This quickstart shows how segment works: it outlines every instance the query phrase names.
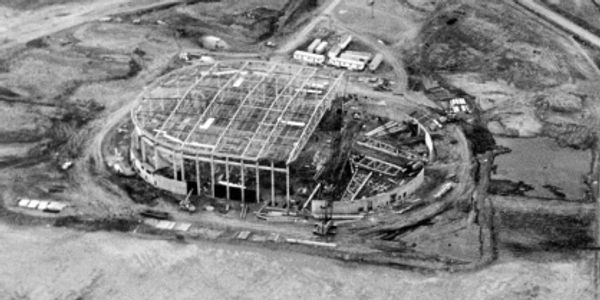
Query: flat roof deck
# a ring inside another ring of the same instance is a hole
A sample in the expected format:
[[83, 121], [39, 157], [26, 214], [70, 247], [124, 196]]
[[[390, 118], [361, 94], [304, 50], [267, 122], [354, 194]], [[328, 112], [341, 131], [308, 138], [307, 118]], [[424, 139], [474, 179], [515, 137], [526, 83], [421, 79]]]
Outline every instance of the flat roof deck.
[[140, 103], [132, 112], [133, 122], [143, 135], [155, 142], [179, 151], [196, 155], [210, 155], [256, 161], [264, 159], [290, 162], [294, 160], [305, 145], [326, 111], [342, 88], [343, 72], [299, 65], [262, 61], [225, 61], [207, 65], [193, 65], [168, 74], [159, 79], [142, 93]]

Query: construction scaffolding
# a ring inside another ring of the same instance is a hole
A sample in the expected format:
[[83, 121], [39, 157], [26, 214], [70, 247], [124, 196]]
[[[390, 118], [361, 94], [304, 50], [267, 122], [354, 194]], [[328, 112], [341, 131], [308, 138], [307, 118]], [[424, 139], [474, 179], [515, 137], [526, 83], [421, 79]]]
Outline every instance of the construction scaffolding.
[[306, 66], [262, 61], [228, 61], [205, 65], [194, 65], [164, 76], [142, 93], [140, 103], [132, 112], [132, 119], [135, 126], [132, 142], [140, 161], [154, 171], [164, 168], [172, 168], [172, 180], [186, 182], [194, 179], [197, 193], [201, 193], [203, 185], [202, 178], [207, 178], [212, 196], [216, 196], [216, 185], [226, 187], [225, 198], [231, 199], [230, 189], [241, 190], [241, 202], [245, 201], [246, 189], [256, 189], [256, 201], [260, 199], [261, 171], [270, 173], [271, 187], [271, 200], [275, 202], [275, 173], [285, 176], [286, 189], [285, 196], [289, 208], [290, 194], [290, 163], [296, 160], [331, 104], [332, 100], [341, 94], [342, 81], [344, 77], [342, 72]]

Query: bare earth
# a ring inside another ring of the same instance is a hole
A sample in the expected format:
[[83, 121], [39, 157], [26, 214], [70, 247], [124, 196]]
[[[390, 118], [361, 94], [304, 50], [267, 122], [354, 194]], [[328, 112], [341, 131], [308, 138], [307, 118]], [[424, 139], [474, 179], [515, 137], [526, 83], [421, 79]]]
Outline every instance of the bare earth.
[[588, 260], [556, 262], [532, 262], [524, 261], [500, 262], [475, 273], [428, 275], [382, 267], [343, 264], [336, 261], [293, 253], [278, 252], [266, 249], [218, 244], [207, 242], [187, 244], [157, 240], [149, 240], [118, 233], [87, 233], [55, 228], [14, 228], [1, 224], [0, 229], [0, 291], [3, 299], [246, 299], [533, 299], [591, 299]]

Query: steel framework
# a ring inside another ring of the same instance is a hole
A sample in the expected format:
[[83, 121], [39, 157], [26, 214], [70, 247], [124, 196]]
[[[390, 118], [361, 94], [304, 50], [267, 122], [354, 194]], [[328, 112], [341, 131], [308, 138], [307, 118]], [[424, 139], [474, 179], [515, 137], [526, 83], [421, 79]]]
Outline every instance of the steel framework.
[[[275, 198], [275, 172], [285, 176], [286, 198], [289, 208], [290, 194], [290, 163], [297, 159], [334, 99], [341, 91], [344, 74], [341, 72], [300, 65], [262, 61], [223, 61], [208, 65], [195, 65], [167, 74], [145, 89], [141, 95], [139, 104], [132, 112], [132, 119], [135, 126], [133, 143], [139, 154], [139, 161], [153, 171], [167, 165], [173, 169], [172, 181], [185, 181], [195, 176], [197, 191], [201, 190], [201, 164], [209, 164], [211, 195], [215, 197], [215, 184], [226, 186], [226, 198], [230, 199], [230, 187], [242, 189], [241, 199], [243, 203], [245, 196], [244, 190], [250, 186], [243, 181], [254, 180], [256, 184], [257, 201], [260, 196], [260, 171], [270, 171], [271, 183], [271, 200]], [[186, 163], [191, 163], [194, 171], [186, 173]], [[226, 177], [217, 180], [218, 172]], [[232, 182], [233, 177], [243, 182]]]

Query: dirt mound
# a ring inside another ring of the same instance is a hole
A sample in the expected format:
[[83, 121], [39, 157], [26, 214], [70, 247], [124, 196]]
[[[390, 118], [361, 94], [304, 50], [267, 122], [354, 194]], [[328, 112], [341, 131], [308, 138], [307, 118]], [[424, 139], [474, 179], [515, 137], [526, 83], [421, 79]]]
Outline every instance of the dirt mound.
[[197, 38], [206, 34], [217, 35], [234, 47], [256, 43], [271, 36], [288, 24], [294, 21], [299, 15], [316, 7], [316, 1], [312, 0], [292, 1], [271, 1], [267, 0], [255, 1], [226, 1], [203, 2], [177, 7], [163, 11], [142, 16], [142, 20], [146, 21], [159, 19], [165, 22], [184, 37]]
[[557, 124], [545, 123], [542, 131], [543, 135], [554, 138], [561, 147], [572, 147], [576, 149], [588, 149], [592, 147], [596, 138], [593, 130], [585, 126], [574, 124]]
[[470, 4], [448, 6], [439, 10], [424, 27], [421, 33], [421, 65], [425, 72], [438, 72], [453, 73], [478, 72], [482, 74], [485, 80], [494, 80], [501, 79], [521, 89], [534, 90], [554, 86], [575, 77], [582, 77], [563, 59], [564, 54], [560, 52], [560, 45], [544, 38], [536, 28], [540, 25], [533, 24], [510, 12], [503, 3], [479, 2]]
[[582, 98], [572, 94], [564, 93], [555, 93], [551, 94], [542, 100], [544, 104], [548, 106], [548, 108], [556, 112], [564, 112], [569, 113], [581, 111], [583, 107], [583, 102]]

